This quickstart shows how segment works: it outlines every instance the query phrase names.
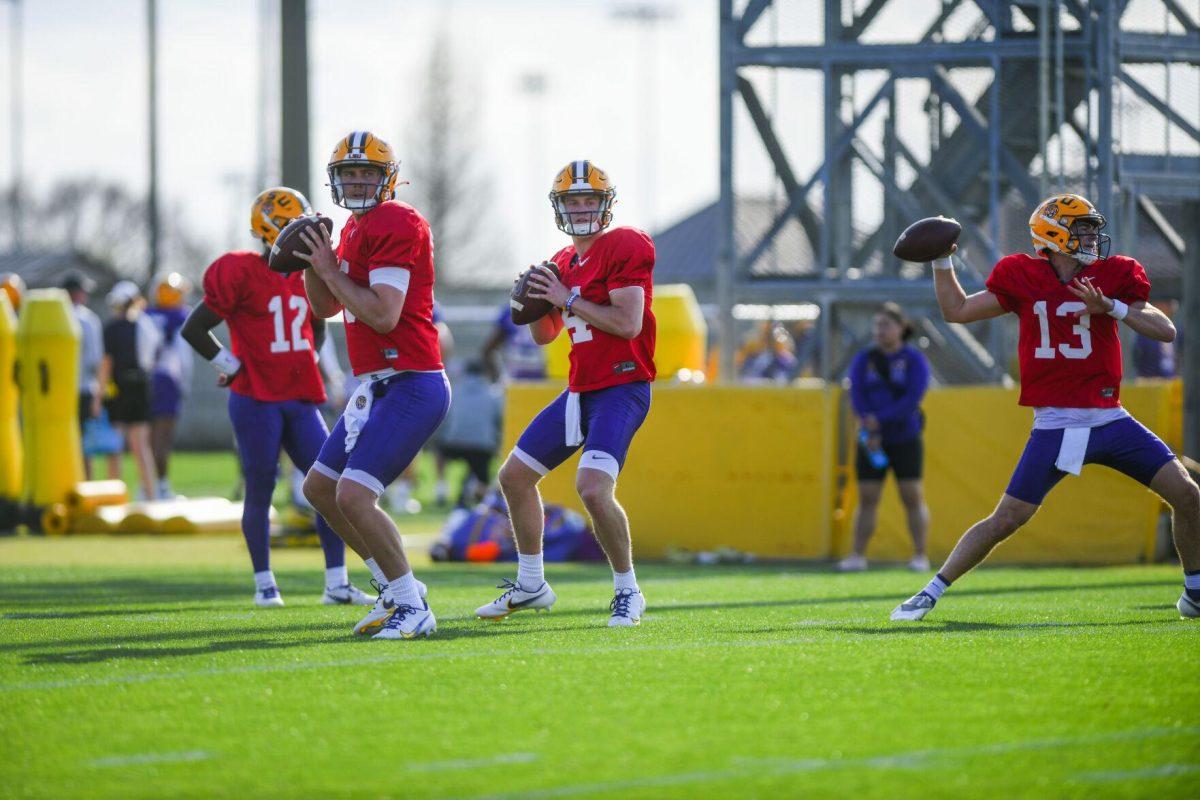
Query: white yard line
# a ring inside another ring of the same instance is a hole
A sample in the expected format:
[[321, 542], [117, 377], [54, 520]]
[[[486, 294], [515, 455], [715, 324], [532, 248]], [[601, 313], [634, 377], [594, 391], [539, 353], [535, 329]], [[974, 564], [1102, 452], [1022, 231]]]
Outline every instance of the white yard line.
[[1200, 772], [1200, 764], [1168, 764], [1156, 767], [1132, 770], [1118, 771], [1105, 771], [1080, 773], [1073, 776], [1074, 780], [1086, 782], [1112, 782], [1126, 780], [1137, 780], [1151, 778], [1175, 776]]
[[434, 772], [477, 769], [490, 766], [531, 763], [540, 757], [534, 753], [513, 753], [484, 758], [447, 760], [443, 761], [420, 763], [403, 763], [403, 772]]
[[[770, 777], [849, 769], [909, 769], [928, 768], [928, 761], [939, 759], [959, 759], [972, 756], [1048, 750], [1109, 742], [1134, 741], [1164, 737], [1200, 734], [1200, 727], [1180, 728], [1173, 727], [1131, 730], [1084, 736], [989, 744], [971, 747], [930, 749], [894, 753], [868, 757], [787, 759], [734, 758], [725, 769], [674, 773], [623, 780], [567, 785], [539, 790], [460, 797], [453, 800], [533, 800], [591, 794], [600, 794], [657, 787], [707, 783], [755, 777]], [[1117, 780], [1134, 773], [1097, 773], [1103, 775], [1121, 775]], [[1200, 769], [1196, 767], [1169, 765], [1175, 769]]]
[[202, 761], [213, 758], [213, 754], [203, 751], [185, 751], [170, 753], [148, 753], [106, 757], [87, 762], [86, 766], [97, 768], [105, 768], [134, 766], [150, 764], [188, 762]]

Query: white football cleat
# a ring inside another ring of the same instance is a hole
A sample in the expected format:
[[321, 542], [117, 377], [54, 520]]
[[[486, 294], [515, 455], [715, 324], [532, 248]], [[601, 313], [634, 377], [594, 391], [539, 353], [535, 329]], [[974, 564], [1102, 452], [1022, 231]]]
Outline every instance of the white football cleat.
[[622, 589], [616, 593], [610, 604], [610, 609], [612, 613], [608, 622], [608, 627], [622, 627], [639, 625], [646, 606], [643, 594], [639, 591], [631, 589]]
[[934, 608], [937, 601], [923, 590], [898, 606], [891, 612], [890, 619], [894, 621], [918, 621], [924, 618], [928, 612]]
[[838, 562], [837, 568], [839, 572], [861, 572], [868, 570], [868, 563], [866, 557], [859, 555], [852, 554]]
[[391, 615], [380, 631], [374, 635], [372, 639], [412, 639], [422, 636], [428, 637], [436, 631], [436, 620], [427, 603], [423, 601], [423, 608], [418, 609], [406, 604], [394, 604]]
[[556, 595], [547, 582], [543, 582], [535, 591], [527, 591], [515, 582], [505, 580], [497, 588], [506, 589], [496, 600], [476, 609], [476, 616], [481, 619], [492, 620], [501, 620], [515, 612], [530, 610], [541, 611], [550, 609], [556, 601]]
[[1200, 603], [1191, 599], [1185, 591], [1178, 600], [1176, 606], [1182, 618], [1200, 618]]
[[373, 605], [374, 599], [351, 583], [336, 587], [326, 587], [322, 597], [322, 603], [326, 605], [361, 605], [368, 606]]
[[930, 571], [930, 563], [927, 556], [922, 555], [920, 556], [913, 556], [906, 565], [908, 569], [915, 572], [926, 572]]
[[[371, 611], [353, 627], [353, 633], [359, 635], [372, 634], [380, 630], [392, 615], [396, 608], [395, 604], [387, 604], [384, 598], [384, 587], [372, 578], [371, 585], [379, 592]], [[423, 582], [416, 580], [418, 592], [423, 601], [427, 598], [428, 592], [427, 586]]]
[[281, 607], [285, 605], [277, 586], [271, 586], [264, 589], [256, 590], [254, 601], [257, 607]]

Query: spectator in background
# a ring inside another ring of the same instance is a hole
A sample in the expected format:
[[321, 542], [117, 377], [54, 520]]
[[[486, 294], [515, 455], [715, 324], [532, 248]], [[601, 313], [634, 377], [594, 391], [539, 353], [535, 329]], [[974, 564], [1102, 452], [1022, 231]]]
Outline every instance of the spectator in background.
[[[60, 285], [67, 293], [71, 301], [73, 311], [81, 331], [78, 377], [78, 409], [81, 438], [90, 420], [98, 418], [101, 413], [101, 393], [97, 378], [104, 354], [102, 325], [99, 318], [87, 305], [91, 293], [94, 289], [94, 282], [84, 274], [73, 270], [65, 276]], [[91, 459], [84, 457], [85, 477], [89, 480], [93, 479]]]
[[772, 322], [763, 325], [760, 343], [750, 343], [744, 348], [738, 375], [742, 381], [750, 383], [769, 383], [786, 384], [798, 375], [800, 365], [795, 353], [795, 343], [789, 331], [781, 324]]
[[[1136, 374], [1141, 378], [1173, 378], [1178, 376], [1179, 364], [1178, 358], [1180, 342], [1178, 330], [1173, 342], [1162, 342], [1135, 332], [1133, 351], [1133, 363]], [[1170, 319], [1175, 321], [1178, 304], [1174, 299], [1153, 304]]]
[[484, 364], [476, 359], [466, 363], [462, 371], [455, 376], [451, 383], [453, 400], [445, 420], [439, 430], [439, 452], [446, 462], [464, 461], [469, 469], [459, 490], [456, 508], [469, 507], [482, 498], [491, 480], [491, 463], [500, 443], [502, 405], [498, 388], [487, 380]]
[[174, 497], [169, 480], [169, 461], [173, 445], [174, 434], [183, 400], [190, 386], [193, 361], [192, 349], [179, 333], [191, 309], [183, 302], [191, 285], [177, 272], [172, 272], [155, 278], [152, 294], [153, 304], [146, 311], [146, 316], [157, 325], [161, 339], [151, 377], [152, 397], [150, 439], [157, 476], [156, 498], [169, 499]]
[[929, 565], [925, 550], [929, 520], [922, 487], [924, 415], [919, 406], [929, 384], [930, 368], [924, 354], [906, 342], [915, 330], [898, 305], [890, 302], [883, 305], [873, 318], [874, 345], [859, 352], [852, 361], [849, 371], [851, 405], [860, 425], [856, 467], [859, 502], [854, 525], [853, 552], [838, 564], [841, 571], [859, 571], [867, 569], [866, 548], [876, 526], [877, 510], [885, 478], [889, 469], [895, 473], [915, 551], [907, 566], [915, 571], [928, 571]]
[[546, 357], [544, 349], [534, 341], [528, 325], [519, 326], [512, 322], [510, 308], [507, 301], [501, 309], [490, 334], [482, 349], [481, 356], [489, 377], [496, 382], [542, 380], [546, 379]]
[[139, 496], [146, 500], [156, 497], [157, 477], [150, 441], [149, 424], [151, 417], [151, 373], [161, 341], [157, 326], [143, 313], [145, 302], [136, 284], [126, 279], [115, 284], [106, 299], [114, 317], [103, 328], [104, 352], [98, 382], [105, 392], [105, 406], [110, 420], [126, 439], [126, 446], [135, 457], [141, 484]]

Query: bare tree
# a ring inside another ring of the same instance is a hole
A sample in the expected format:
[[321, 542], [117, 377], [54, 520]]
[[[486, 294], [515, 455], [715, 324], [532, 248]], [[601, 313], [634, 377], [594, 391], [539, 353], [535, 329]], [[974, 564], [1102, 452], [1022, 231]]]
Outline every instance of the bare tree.
[[474, 83], [465, 79], [455, 58], [449, 34], [444, 28], [434, 39], [427, 62], [421, 99], [411, 124], [402, 171], [410, 178], [414, 204], [430, 223], [434, 237], [439, 280], [455, 286], [477, 286], [504, 283], [511, 268], [508, 244], [499, 223], [494, 185], [481, 164], [477, 113], [478, 102], [472, 90]]
[[[53, 185], [42, 196], [24, 192], [23, 237], [27, 249], [49, 251], [70, 251], [111, 268], [117, 274], [142, 283], [147, 277], [148, 238], [147, 200], [121, 184], [78, 178], [63, 181]], [[207, 263], [204, 259], [207, 250], [186, 224], [183, 212], [175, 206], [162, 209], [159, 269], [172, 269], [196, 278]]]

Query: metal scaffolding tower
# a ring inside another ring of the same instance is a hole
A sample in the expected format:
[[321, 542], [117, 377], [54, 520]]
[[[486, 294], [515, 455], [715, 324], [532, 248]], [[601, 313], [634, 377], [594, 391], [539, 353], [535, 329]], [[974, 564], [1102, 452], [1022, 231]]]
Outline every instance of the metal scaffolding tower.
[[[1160, 0], [1154, 26], [1130, 13], [1127, 0], [720, 0], [720, 179], [721, 251], [717, 284], [721, 315], [721, 373], [732, 375], [734, 303], [819, 302], [825, 376], [836, 375], [837, 309], [893, 299], [919, 307], [933, 304], [926, 266], [900, 264], [889, 251], [905, 224], [939, 212], [963, 222], [960, 275], [967, 286], [977, 288], [1002, 253], [1029, 248], [1023, 222], [1039, 199], [1060, 189], [1085, 193], [1109, 216], [1112, 237], [1125, 251], [1157, 246], [1176, 267], [1166, 285], [1178, 297], [1186, 277], [1200, 273], [1194, 238], [1200, 221], [1200, 97], [1192, 88], [1200, 68], [1200, 20], [1177, 0]], [[1009, 352], [1002, 323], [964, 328], [944, 324], [935, 312], [930, 330], [960, 357], [962, 380], [993, 380], [1004, 376]], [[762, 76], [783, 70], [819, 75], [823, 100], [797, 125], [763, 104]], [[772, 191], [783, 190], [772, 220], [740, 229], [739, 200], [747, 200], [739, 162], [752, 144], [770, 163]], [[801, 44], [764, 41], [762, 19], [789, 6], [804, 22]], [[777, 239], [787, 230], [807, 241], [808, 263], [763, 266]], [[819, 136], [820, 163], [804, 175], [798, 170], [796, 153]], [[1152, 116], [1165, 138], [1148, 146], [1137, 129]], [[879, 196], [881, 207], [865, 225], [857, 210], [867, 196]], [[1193, 279], [1191, 306], [1200, 311]], [[1200, 394], [1189, 401], [1200, 415]], [[1200, 380], [1200, 360], [1191, 373]]]

